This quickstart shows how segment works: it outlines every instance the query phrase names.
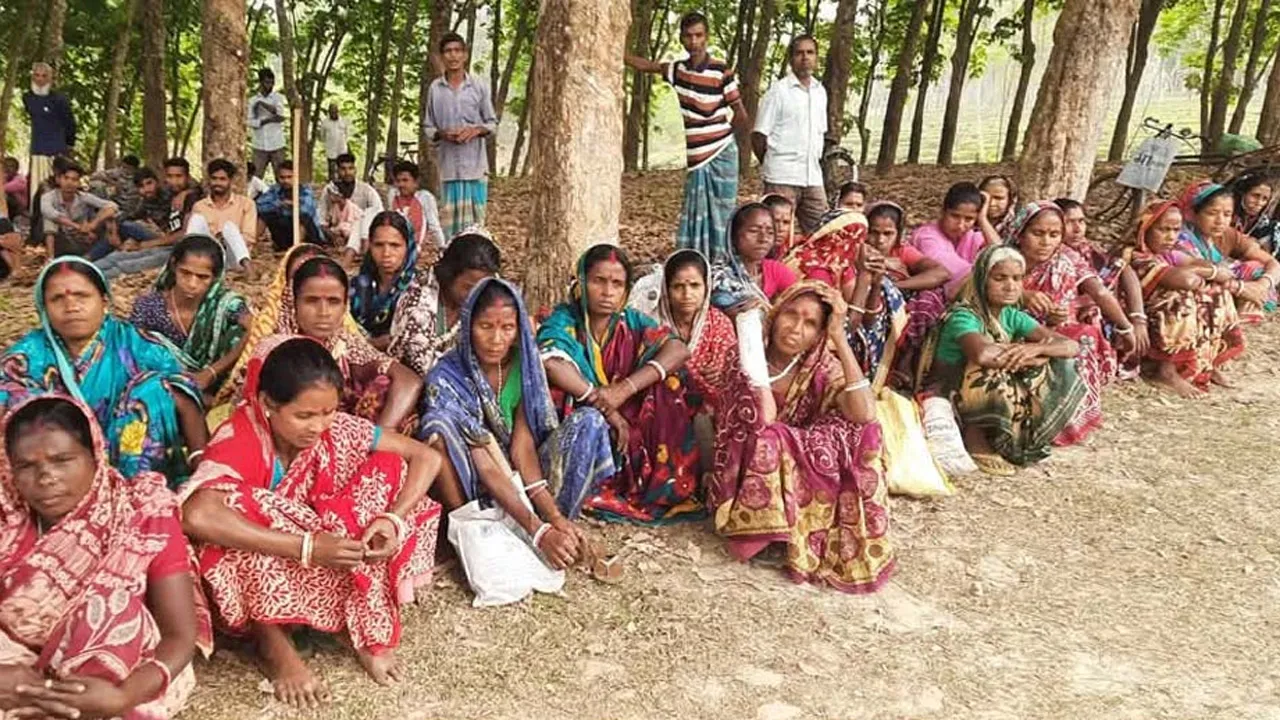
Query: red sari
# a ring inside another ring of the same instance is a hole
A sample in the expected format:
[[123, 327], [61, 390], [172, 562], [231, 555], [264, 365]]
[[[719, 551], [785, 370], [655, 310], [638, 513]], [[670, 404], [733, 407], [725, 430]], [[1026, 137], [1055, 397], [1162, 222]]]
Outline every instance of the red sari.
[[[371, 451], [377, 428], [370, 422], [340, 411], [316, 444], [302, 451], [285, 471], [277, 486], [272, 487], [276, 456], [270, 428], [257, 398], [259, 376], [267, 354], [284, 336], [262, 342], [249, 364], [243, 400], [215, 434], [194, 477], [182, 488], [185, 498], [201, 488], [226, 493], [226, 504], [250, 521], [277, 531], [300, 535], [310, 531], [358, 539], [369, 524], [394, 504], [405, 478], [405, 462], [394, 454]], [[399, 606], [413, 600], [413, 589], [430, 583], [441, 506], [426, 497], [405, 520], [412, 530], [395, 556], [383, 563], [365, 563], [350, 571], [316, 567], [304, 568], [297, 560], [213, 545], [198, 547], [199, 568], [221, 620], [231, 631], [244, 632], [251, 623], [301, 624], [327, 632], [348, 632], [356, 649], [374, 652], [399, 645], [401, 630]]]
[[[7, 454], [0, 456], [0, 664], [24, 664], [53, 677], [86, 676], [120, 684], [141, 664], [151, 660], [162, 635], [146, 602], [148, 582], [191, 570], [187, 543], [179, 522], [175, 499], [160, 474], [146, 472], [127, 481], [110, 464], [104, 438], [91, 410], [72, 399], [89, 420], [97, 469], [88, 493], [71, 513], [41, 535], [33, 513], [15, 488]], [[150, 720], [169, 717], [181, 709], [196, 684], [190, 664], [177, 673], [164, 696], [125, 712], [125, 720]], [[198, 646], [207, 653], [212, 648], [208, 613], [197, 603]]]

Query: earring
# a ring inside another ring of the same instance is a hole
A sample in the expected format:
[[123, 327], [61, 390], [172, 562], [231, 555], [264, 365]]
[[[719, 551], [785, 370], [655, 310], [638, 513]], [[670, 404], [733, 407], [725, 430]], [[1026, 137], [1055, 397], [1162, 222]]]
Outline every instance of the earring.
[[263, 412], [265, 416], [268, 420], [271, 416], [271, 411], [267, 410]]

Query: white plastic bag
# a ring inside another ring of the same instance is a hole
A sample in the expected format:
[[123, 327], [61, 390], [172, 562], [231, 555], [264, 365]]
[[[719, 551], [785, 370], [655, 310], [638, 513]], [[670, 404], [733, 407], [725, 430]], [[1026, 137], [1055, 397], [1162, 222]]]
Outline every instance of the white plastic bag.
[[[532, 545], [531, 538], [501, 507], [483, 508], [476, 499], [451, 512], [449, 516], [448, 538], [457, 551], [470, 586], [475, 594], [474, 607], [498, 606], [521, 601], [534, 592], [555, 593], [562, 591], [565, 581], [565, 573], [548, 567]], [[512, 481], [520, 490], [522, 501], [529, 507], [519, 475], [512, 475]]]
[[927, 399], [922, 403], [924, 432], [930, 452], [937, 463], [945, 472], [953, 477], [977, 472], [978, 468], [966, 450], [961, 432], [956, 421], [951, 402], [946, 398], [934, 396]]
[[644, 275], [634, 282], [628, 300], [628, 306], [643, 313], [657, 321], [659, 313], [658, 309], [662, 290], [663, 278], [663, 269], [661, 265], [654, 264]]

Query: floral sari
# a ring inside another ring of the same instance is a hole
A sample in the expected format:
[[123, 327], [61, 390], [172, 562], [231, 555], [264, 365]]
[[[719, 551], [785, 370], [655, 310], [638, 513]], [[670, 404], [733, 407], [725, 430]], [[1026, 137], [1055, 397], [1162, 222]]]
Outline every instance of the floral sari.
[[[856, 425], [843, 417], [836, 402], [846, 383], [841, 364], [822, 337], [803, 358], [785, 395], [774, 394], [779, 413], [774, 423], [764, 423], [755, 392], [744, 372], [735, 371], [725, 392], [726, 403], [719, 416], [714, 478], [708, 489], [708, 507], [714, 514], [716, 531], [725, 538], [730, 554], [747, 561], [775, 542], [787, 545], [785, 570], [797, 582], [824, 583], [847, 593], [872, 593], [887, 582], [896, 566], [889, 534], [888, 488], [884, 478], [880, 425]], [[778, 309], [802, 295], [816, 292], [816, 281], [802, 281], [782, 294], [766, 321], [766, 336]]]
[[[498, 278], [483, 279], [473, 290], [461, 314], [458, 347], [446, 354], [428, 373], [422, 407], [422, 424], [417, 437], [425, 442], [434, 437], [442, 438], [467, 500], [473, 500], [486, 495], [470, 456], [470, 450], [492, 436], [509, 456], [517, 408], [522, 411], [539, 452], [542, 469], [561, 512], [569, 518], [576, 517], [585, 498], [599, 482], [616, 474], [607, 424], [600, 412], [590, 407], [577, 408], [561, 422], [557, 417], [527, 311], [518, 289]], [[491, 283], [501, 284], [515, 300], [520, 326], [515, 352], [517, 359], [510, 368], [500, 393], [496, 393], [484, 376], [471, 345], [471, 327], [475, 303], [482, 290]]]
[[[1218, 265], [1226, 264], [1235, 278], [1242, 281], [1254, 281], [1264, 276], [1267, 267], [1260, 261], [1236, 257], [1238, 250], [1222, 251], [1219, 239], [1205, 237], [1189, 218], [1178, 236], [1178, 248], [1192, 257]], [[1224, 191], [1223, 186], [1207, 181], [1192, 184], [1185, 190], [1179, 201], [1184, 217], [1188, 218], [1213, 195]], [[1266, 301], [1262, 307], [1242, 299], [1235, 299], [1240, 320], [1251, 324], [1261, 322], [1264, 317], [1263, 311], [1272, 312], [1277, 308], [1276, 290], [1273, 286], [1268, 292]], [[1225, 232], [1232, 237], [1228, 245], [1234, 248], [1242, 244], [1241, 239], [1252, 245], [1257, 242], [1233, 228], [1228, 228]]]
[[[250, 361], [244, 396], [229, 419], [217, 430], [196, 473], [182, 489], [183, 501], [200, 489], [225, 493], [226, 505], [254, 524], [289, 534], [326, 533], [358, 540], [371, 522], [392, 507], [406, 479], [406, 465], [398, 455], [373, 450], [381, 431], [368, 421], [340, 412], [315, 444], [301, 451], [287, 468], [280, 467], [270, 426], [258, 397], [259, 374], [270, 351], [288, 337], [272, 337], [260, 344]], [[357, 650], [374, 652], [397, 646], [401, 638], [400, 606], [413, 601], [415, 589], [430, 585], [441, 507], [426, 496], [405, 520], [410, 530], [395, 556], [384, 562], [364, 563], [349, 571], [315, 566], [305, 568], [296, 559], [207, 544], [196, 547], [200, 571], [220, 620], [231, 632], [246, 632], [253, 623], [304, 625], [329, 633], [347, 632]]]
[[420, 375], [425, 377], [441, 356], [453, 348], [458, 338], [459, 323], [455, 322], [452, 327], [447, 325], [446, 312], [441, 300], [441, 292], [434, 272], [427, 271], [419, 274], [397, 303], [390, 328], [391, 342], [388, 348], [388, 354]]
[[350, 313], [370, 336], [377, 337], [386, 335], [391, 331], [393, 316], [401, 296], [414, 284], [418, 272], [417, 265], [418, 243], [410, 240], [403, 264], [385, 288], [379, 288], [378, 271], [370, 251], [365, 252], [358, 274], [351, 280]]
[[836, 288], [855, 272], [856, 248], [867, 239], [867, 222], [864, 214], [851, 210], [836, 208], [823, 215], [815, 232], [792, 245], [783, 258], [783, 262], [803, 278], [815, 278], [826, 282]]
[[[105, 440], [90, 408], [77, 401], [76, 406], [89, 418], [96, 469], [90, 489], [73, 511], [43, 533], [14, 483], [7, 454], [0, 454], [0, 664], [26, 665], [49, 677], [88, 676], [119, 685], [139, 666], [153, 659], [162, 634], [147, 604], [148, 582], [191, 570], [187, 542], [181, 528], [175, 499], [165, 486], [164, 477], [144, 472], [127, 481], [109, 462]], [[171, 717], [184, 706], [196, 682], [190, 664], [177, 673], [164, 696], [126, 711], [124, 720], [158, 720]], [[197, 646], [208, 655], [212, 639], [208, 613], [197, 603]]]
[[186, 476], [186, 464], [173, 391], [182, 392], [199, 406], [203, 402], [200, 392], [165, 345], [131, 325], [107, 314], [98, 332], [79, 357], [73, 358], [51, 325], [44, 302], [43, 286], [46, 275], [64, 263], [80, 263], [98, 272], [97, 267], [77, 256], [63, 256], [47, 264], [35, 284], [35, 304], [42, 327], [26, 334], [0, 356], [0, 406], [10, 407], [31, 395], [58, 393], [69, 395], [91, 407], [107, 438], [111, 463], [127, 478], [145, 471], [161, 472], [175, 485]]
[[[711, 306], [710, 287], [694, 319], [690, 336], [681, 338], [689, 349], [690, 357], [684, 368], [688, 378], [688, 397], [690, 405], [696, 411], [714, 415], [726, 382], [737, 366], [738, 347], [734, 324], [722, 311]], [[710, 278], [709, 262], [697, 251], [690, 248], [671, 253], [661, 271], [661, 290], [658, 302], [658, 319], [661, 324], [674, 329], [676, 327], [665, 282], [670, 276], [669, 268], [676, 262], [693, 255], [701, 265], [704, 278]]]
[[1230, 294], [1219, 286], [1207, 285], [1198, 290], [1178, 290], [1161, 287], [1160, 282], [1173, 267], [1165, 256], [1148, 250], [1145, 241], [1147, 231], [1176, 203], [1172, 201], [1157, 201], [1148, 205], [1140, 215], [1131, 264], [1141, 283], [1151, 339], [1148, 357], [1154, 360], [1171, 362], [1181, 377], [1202, 386], [1208, 383], [1213, 372], [1245, 351], [1245, 343], [1234, 301]]
[[[655, 524], [680, 519], [697, 519], [705, 515], [697, 478], [699, 452], [693, 428], [693, 409], [689, 405], [686, 373], [679, 369], [669, 371], [667, 379], [633, 396], [619, 411], [631, 427], [627, 448], [616, 448], [617, 475], [597, 488], [595, 494], [587, 499], [585, 508], [603, 518]], [[592, 336], [588, 325], [585, 254], [578, 261], [576, 282], [569, 301], [559, 305], [536, 332], [543, 361], [556, 358], [572, 362], [585, 379], [597, 388], [620, 382], [654, 358], [664, 343], [677, 338], [672, 330], [630, 307], [614, 315], [602, 340]], [[573, 398], [563, 397], [561, 413], [568, 416], [573, 407]]]

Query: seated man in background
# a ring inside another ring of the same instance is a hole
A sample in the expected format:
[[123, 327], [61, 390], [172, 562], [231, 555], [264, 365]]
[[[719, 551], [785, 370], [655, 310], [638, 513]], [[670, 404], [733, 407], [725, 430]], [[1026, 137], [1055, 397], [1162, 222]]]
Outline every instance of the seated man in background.
[[225, 158], [217, 158], [209, 163], [206, 173], [208, 196], [197, 201], [192, 207], [189, 219], [186, 224], [187, 234], [205, 234], [220, 240], [227, 252], [226, 266], [230, 268], [239, 268], [250, 259], [248, 246], [256, 239], [258, 216], [255, 204], [247, 197], [234, 192], [232, 188], [232, 182], [237, 172], [236, 166]]
[[22, 239], [15, 226], [10, 215], [10, 203], [6, 193], [0, 192], [0, 279], [7, 278], [19, 264], [22, 247]]
[[[357, 179], [355, 156], [349, 153], [344, 153], [336, 158], [337, 168], [337, 177], [330, 182], [341, 191], [342, 196], [361, 210], [361, 220], [359, 224], [359, 231], [351, 236], [346, 247], [346, 252], [349, 258], [353, 258], [363, 253], [368, 237], [368, 227], [373, 217], [384, 209], [382, 200], [375, 189], [368, 183]], [[328, 197], [321, 198], [320, 217], [328, 216]]]
[[127, 215], [118, 227], [122, 245], [117, 249], [94, 262], [110, 281], [124, 274], [129, 274], [164, 265], [167, 261], [171, 247], [183, 234], [183, 215], [174, 211], [168, 188], [162, 185], [154, 170], [143, 166], [135, 175], [135, 182], [142, 200], [137, 210]]
[[10, 155], [3, 158], [1, 181], [3, 181], [3, 194], [7, 196], [7, 211], [6, 216], [10, 219], [26, 214], [28, 207], [29, 188], [27, 176], [20, 173], [18, 160]]
[[195, 203], [205, 197], [205, 191], [200, 182], [191, 176], [189, 162], [183, 157], [173, 157], [165, 160], [163, 169], [165, 187], [170, 197], [171, 207], [179, 211], [185, 225], [186, 219], [190, 214]]
[[317, 213], [316, 204], [310, 188], [300, 184], [298, 197], [300, 226], [304, 237], [295, 239], [292, 221], [292, 196], [294, 177], [293, 161], [285, 160], [276, 169], [277, 182], [255, 200], [259, 217], [268, 229], [275, 250], [280, 251], [287, 249], [297, 242], [322, 243], [321, 219]]
[[361, 222], [362, 211], [333, 184], [329, 183], [325, 189], [325, 199], [328, 209], [323, 217], [324, 223], [322, 230], [327, 245], [346, 248], [353, 235], [358, 234]]
[[394, 186], [387, 190], [387, 208], [401, 213], [408, 219], [413, 230], [418, 249], [418, 257], [422, 257], [429, 244], [441, 250], [446, 246], [446, 240], [440, 221], [437, 201], [429, 191], [420, 188], [419, 168], [415, 163], [403, 159], [393, 166]]
[[257, 169], [256, 164], [250, 160], [247, 164], [248, 179], [246, 183], [246, 194], [252, 200], [256, 200], [263, 193], [267, 191], [269, 187], [261, 177], [257, 176]]
[[117, 225], [118, 205], [81, 189], [82, 168], [73, 162], [68, 162], [56, 175], [57, 188], [41, 195], [41, 208], [45, 248], [49, 258], [70, 254], [83, 256], [90, 260], [95, 260], [104, 256], [120, 244]]

